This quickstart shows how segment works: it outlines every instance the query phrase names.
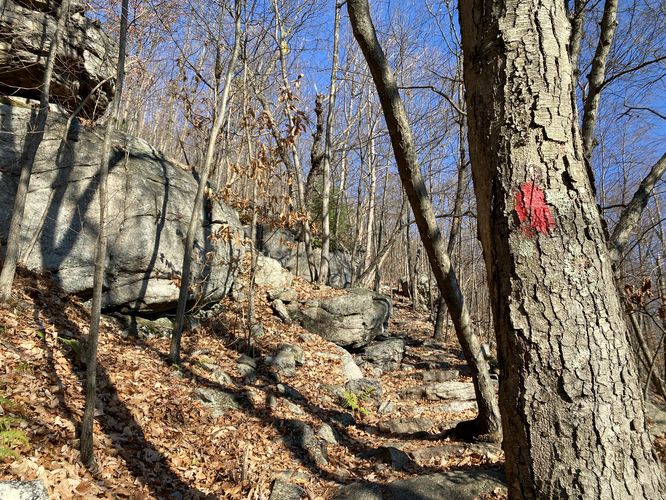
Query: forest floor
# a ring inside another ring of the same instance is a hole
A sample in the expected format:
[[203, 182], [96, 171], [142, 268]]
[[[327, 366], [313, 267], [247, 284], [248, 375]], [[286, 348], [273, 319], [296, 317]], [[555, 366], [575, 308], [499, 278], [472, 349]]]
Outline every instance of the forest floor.
[[[183, 337], [183, 365], [177, 368], [166, 363], [170, 340], [163, 335], [131, 336], [116, 321], [104, 316], [99, 345], [98, 400], [95, 428], [96, 467], [90, 471], [79, 463], [77, 431], [84, 405], [82, 382], [85, 373], [75, 339], [83, 339], [88, 331], [89, 313], [82, 303], [58, 290], [47, 278], [22, 271], [16, 279], [13, 304], [0, 307], [0, 422], [26, 436], [26, 441], [15, 440], [9, 447], [18, 455], [0, 458], [0, 480], [42, 478], [53, 498], [268, 498], [275, 478], [282, 478], [301, 487], [310, 499], [329, 498], [340, 485], [360, 481], [382, 484], [400, 479], [449, 470], [503, 467], [503, 455], [499, 448], [452, 443], [441, 433], [460, 421], [475, 417], [474, 409], [446, 413], [440, 401], [402, 399], [399, 391], [416, 383], [411, 374], [401, 370], [386, 373], [379, 378], [383, 389], [382, 400], [393, 408], [385, 415], [372, 408], [366, 415], [356, 410], [354, 425], [336, 426], [337, 443], [327, 445], [327, 463], [314, 463], [294, 442], [290, 422], [295, 419], [309, 424], [315, 431], [350, 410], [324, 390], [324, 385], [344, 385], [339, 354], [334, 346], [295, 324], [285, 325], [273, 315], [265, 289], [257, 289], [257, 315], [265, 330], [250, 353], [258, 360], [284, 343], [300, 346], [304, 350], [305, 362], [286, 383], [301, 394], [296, 398], [281, 397], [272, 378], [258, 367], [256, 380], [244, 379], [237, 362], [245, 352], [245, 304], [226, 299], [215, 316]], [[406, 334], [409, 359], [432, 359], [452, 367], [465, 368], [453, 334], [446, 345], [430, 341], [432, 326], [423, 314], [415, 313], [404, 303], [396, 303], [389, 328], [389, 334]], [[235, 392], [245, 403], [216, 417], [192, 395], [201, 387]], [[420, 417], [432, 420], [432, 428], [419, 434], [396, 436], [380, 431], [382, 421], [399, 417]], [[303, 300], [337, 292], [296, 279], [293, 287]], [[377, 451], [390, 449], [404, 450], [410, 460], [397, 465]], [[446, 448], [446, 454], [416, 452]], [[231, 376], [220, 383], [219, 370]], [[495, 491], [491, 498], [504, 498], [502, 491]], [[664, 450], [664, 435], [659, 444]]]

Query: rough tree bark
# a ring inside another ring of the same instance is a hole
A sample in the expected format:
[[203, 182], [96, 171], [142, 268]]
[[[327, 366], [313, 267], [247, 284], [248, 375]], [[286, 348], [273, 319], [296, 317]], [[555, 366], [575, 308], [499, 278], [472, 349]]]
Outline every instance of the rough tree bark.
[[[49, 100], [50, 90], [57, 52], [65, 25], [69, 16], [70, 0], [62, 0], [58, 13], [58, 20], [54, 34], [49, 47], [40, 95], [40, 100], [37, 115], [30, 125], [19, 162], [20, 168], [20, 175], [10, 223], [3, 266], [0, 272], [0, 302], [6, 302], [10, 297], [20, 249], [21, 226], [24, 215], [25, 203], [32, 171], [36, 155], [43, 137], [49, 111]], [[0, 10], [4, 9], [4, 2], [1, 3]]]
[[444, 296], [453, 321], [456, 333], [472, 373], [479, 412], [476, 422], [477, 433], [498, 437], [501, 432], [498, 408], [487, 362], [481, 352], [479, 340], [472, 328], [471, 320], [457, 278], [446, 253], [444, 241], [437, 225], [422, 175], [419, 168], [416, 151], [405, 109], [399, 93], [395, 77], [379, 44], [371, 18], [367, 0], [348, 0], [347, 6], [354, 35], [365, 57], [373, 77], [384, 113], [402, 183], [415, 216], [417, 225], [441, 294]]
[[206, 154], [200, 176], [186, 236], [179, 297], [174, 327], [171, 336], [169, 359], [172, 364], [180, 364], [180, 347], [189, 293], [191, 262], [195, 237], [201, 221], [202, 205], [205, 191], [215, 156], [218, 136], [226, 119], [227, 108], [231, 84], [233, 77], [233, 72], [240, 49], [241, 27], [241, 12], [243, 0], [236, 0], [234, 9], [235, 23], [234, 43], [225, 76], [222, 94], [219, 98], [216, 97], [217, 104], [214, 114], [213, 124], [209, 135]]
[[574, 75], [567, 49], [570, 27], [563, 2], [556, 0], [471, 0], [460, 3], [470, 152], [477, 203], [479, 235], [484, 252], [498, 344], [500, 367], [500, 394], [509, 495], [513, 498], [661, 498], [666, 484], [646, 427], [642, 397], [604, 233], [586, 167], [577, 121], [573, 89]]
[[111, 139], [116, 127], [119, 115], [125, 76], [125, 58], [128, 22], [128, 0], [123, 0], [121, 10], [117, 68], [116, 75], [116, 86], [110, 114], [106, 123], [102, 155], [100, 161], [98, 178], [99, 216], [99, 230], [94, 269], [90, 326], [85, 353], [86, 357], [85, 406], [81, 424], [80, 443], [80, 455], [82, 463], [88, 467], [94, 466], [93, 443], [93, 430], [96, 396], [96, 380], [97, 356], [102, 299], [107, 251], [106, 211], [107, 205], [107, 183], [111, 146]]

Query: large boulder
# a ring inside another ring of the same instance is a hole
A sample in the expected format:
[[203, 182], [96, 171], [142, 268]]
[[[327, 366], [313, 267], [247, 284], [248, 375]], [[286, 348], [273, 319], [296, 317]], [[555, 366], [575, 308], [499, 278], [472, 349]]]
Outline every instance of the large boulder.
[[350, 289], [343, 295], [327, 299], [308, 301], [300, 311], [300, 319], [305, 328], [342, 347], [360, 348], [366, 345], [377, 336], [385, 332], [392, 309], [390, 298], [386, 296], [364, 289]]
[[367, 363], [383, 371], [399, 370], [405, 352], [406, 344], [404, 339], [398, 338], [391, 338], [384, 340], [370, 343], [363, 351], [360, 355], [361, 359]]
[[292, 282], [293, 276], [289, 271], [282, 266], [280, 262], [272, 258], [261, 255], [258, 255], [255, 273], [255, 284], [269, 287], [275, 290], [279, 290], [289, 286]]
[[[293, 274], [310, 280], [310, 274], [304, 242], [299, 242], [296, 235], [290, 230], [265, 226], [258, 226], [256, 247], [267, 256], [276, 260]], [[352, 262], [349, 253], [334, 249], [330, 254], [329, 265], [329, 285], [340, 288], [346, 288], [351, 285], [352, 273]], [[315, 248], [312, 255], [318, 270], [321, 257], [321, 249]]]
[[[85, 100], [81, 114], [87, 118], [94, 119], [102, 114], [113, 96], [115, 80], [115, 60], [117, 56], [117, 46], [101, 29], [99, 22], [85, 18], [81, 0], [72, 1], [71, 14], [57, 51], [49, 101], [60, 105], [69, 111], [76, 109], [79, 104]], [[0, 16], [0, 92], [10, 96], [38, 99], [42, 84], [49, 44], [53, 37], [57, 22], [57, 11], [60, 1], [16, 0], [6, 0]]]
[[[184, 251], [184, 241], [197, 187], [195, 177], [170, 161], [144, 141], [117, 132], [113, 137], [108, 188], [108, 226], [107, 273], [105, 279], [104, 308], [129, 312], [160, 312], [172, 309], [178, 300], [180, 275]], [[92, 289], [95, 251], [98, 229], [97, 173], [102, 147], [101, 135], [74, 120], [67, 131], [65, 116], [52, 109], [35, 163], [28, 193], [21, 237], [21, 261], [30, 269], [51, 272], [56, 282], [68, 292], [86, 296]], [[241, 225], [235, 212], [227, 206], [208, 200], [201, 215], [202, 223], [196, 236], [192, 267], [192, 283], [196, 286], [192, 298], [219, 299], [229, 291], [244, 251]], [[0, 255], [4, 249], [18, 181], [18, 162], [31, 110], [0, 103]]]

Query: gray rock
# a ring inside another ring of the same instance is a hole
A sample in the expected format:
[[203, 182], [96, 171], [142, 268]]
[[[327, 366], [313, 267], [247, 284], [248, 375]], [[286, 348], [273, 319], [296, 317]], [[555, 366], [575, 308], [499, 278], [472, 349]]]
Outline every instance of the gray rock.
[[300, 346], [293, 344], [286, 344], [286, 343], [279, 346], [279, 351], [288, 351], [292, 353], [294, 357], [295, 361], [297, 365], [303, 365], [305, 359], [305, 355], [304, 351]]
[[319, 384], [320, 391], [325, 393], [333, 397], [338, 399], [342, 399], [344, 395], [345, 389], [339, 385], [327, 384]]
[[405, 351], [405, 340], [396, 338], [371, 343], [364, 349], [361, 355], [363, 360], [376, 366], [383, 371], [399, 370]]
[[298, 301], [298, 295], [296, 291], [292, 289], [283, 289], [281, 290], [272, 290], [268, 292], [268, 296], [271, 301], [279, 299], [286, 304], [289, 303]]
[[[293, 274], [309, 280], [310, 276], [304, 242], [296, 242], [296, 236], [291, 231], [280, 228], [276, 229], [266, 226], [258, 227], [256, 247], [267, 256], [276, 260]], [[351, 258], [349, 253], [336, 250], [332, 250], [329, 260], [329, 284], [334, 287], [343, 288], [351, 286], [352, 270]], [[314, 249], [313, 254], [315, 265], [318, 270], [321, 254], [321, 249]]]
[[299, 400], [305, 400], [304, 396], [296, 389], [289, 385], [285, 384], [277, 384], [276, 387], [278, 393], [285, 397], [292, 399]]
[[440, 399], [449, 400], [467, 401], [475, 399], [475, 394], [473, 384], [469, 382], [448, 381], [450, 382], [444, 382], [430, 383], [408, 388], [400, 392], [402, 396], [409, 399], [421, 399], [436, 400]]
[[454, 401], [448, 402], [437, 407], [437, 411], [440, 413], [460, 413], [471, 410], [477, 410], [477, 404], [475, 400], [470, 401]]
[[292, 320], [290, 314], [285, 305], [280, 299], [276, 299], [270, 304], [273, 310], [280, 320], [286, 324], [291, 324]]
[[343, 427], [347, 427], [355, 424], [356, 420], [352, 414], [347, 412], [340, 412], [331, 416], [331, 421]]
[[10, 481], [0, 482], [0, 497], [4, 500], [49, 500], [48, 492], [44, 484], [41, 480], [34, 480], [32, 481]]
[[506, 491], [504, 476], [500, 471], [489, 469], [472, 469], [468, 470], [453, 471], [421, 476], [415, 478], [397, 481], [384, 486], [355, 483], [339, 488], [333, 498], [337, 500], [380, 500], [384, 499], [399, 500], [471, 500], [482, 495], [488, 494], [498, 489]]
[[300, 311], [299, 317], [305, 328], [342, 347], [362, 347], [377, 336], [385, 331], [387, 327], [392, 308], [390, 298], [365, 289], [351, 289], [344, 295], [318, 301], [309, 301]]
[[293, 351], [290, 348], [282, 347], [275, 355], [269, 359], [269, 366], [278, 374], [290, 377], [296, 374], [296, 358]]
[[294, 276], [276, 260], [259, 254], [257, 257], [257, 262], [255, 278], [255, 282], [257, 285], [266, 286], [272, 288], [284, 288], [290, 286]]
[[198, 400], [208, 407], [214, 417], [218, 417], [224, 415], [230, 410], [239, 409], [248, 406], [249, 402], [246, 396], [207, 387], [196, 388], [193, 394], [194, 398]]
[[[112, 139], [113, 148], [108, 181], [109, 205], [107, 265], [104, 285], [103, 308], [114, 310], [157, 313], [173, 309], [178, 301], [179, 289], [176, 278], [180, 275], [184, 252], [183, 239], [186, 232], [197, 187], [195, 178], [142, 140], [117, 132]], [[67, 292], [89, 297], [93, 286], [94, 252], [97, 237], [98, 207], [96, 176], [102, 144], [101, 131], [95, 133], [74, 120], [69, 131], [65, 130], [66, 116], [53, 110], [49, 115], [45, 135], [36, 158], [25, 208], [30, 217], [24, 221], [21, 237], [24, 264], [31, 270], [50, 271], [55, 281]], [[200, 285], [190, 298], [215, 301], [225, 296], [234, 280], [245, 248], [240, 244], [242, 227], [235, 211], [217, 202], [210, 202], [206, 219], [196, 236], [196, 247], [191, 264], [193, 284]], [[0, 241], [6, 240], [19, 174], [17, 165], [31, 110], [0, 103]], [[214, 243], [207, 237], [219, 231], [229, 231], [231, 238]]]
[[380, 415], [387, 414], [391, 412], [392, 412], [395, 407], [395, 404], [391, 401], [385, 401], [380, 404], [380, 405], [377, 411]]
[[328, 459], [325, 441], [316, 436], [312, 428], [307, 424], [299, 420], [290, 420], [286, 422], [288, 428], [291, 430], [294, 443], [305, 451], [309, 458], [317, 465], [324, 465], [328, 464]]
[[[82, 114], [85, 118], [95, 119], [103, 114], [114, 93], [114, 81], [117, 50], [115, 42], [103, 32], [99, 24], [92, 19], [86, 18], [80, 2], [72, 2], [76, 7], [71, 10], [71, 15], [57, 51], [49, 102], [56, 103], [71, 113], [92, 92], [91, 98], [83, 105]], [[0, 31], [3, 35], [0, 45], [0, 93], [31, 99], [39, 99], [38, 91], [41, 87], [45, 70], [46, 56], [44, 39], [51, 40], [56, 29], [57, 19], [53, 2], [5, 0], [0, 20]]]
[[257, 360], [251, 357], [244, 354], [242, 354], [237, 360], [237, 364], [241, 365], [245, 365], [251, 367], [252, 369], [256, 369], [257, 367]]
[[451, 443], [433, 447], [421, 448], [410, 453], [416, 461], [427, 462], [434, 459], [446, 459], [463, 454], [469, 450], [479, 455], [486, 457], [492, 454], [497, 454], [501, 451], [500, 446], [492, 443]]
[[443, 382], [457, 379], [459, 376], [459, 370], [431, 370], [429, 371], [421, 371], [414, 374], [414, 378], [418, 378], [426, 382]]
[[285, 403], [290, 412], [296, 415], [303, 415], [304, 413], [303, 409], [298, 405], [290, 401], [285, 401]]
[[327, 423], [323, 423], [318, 432], [318, 436], [328, 443], [334, 445], [338, 443], [338, 442], [335, 430]]
[[231, 385], [233, 384], [233, 380], [230, 375], [223, 371], [218, 370], [214, 370], [216, 371], [213, 371], [213, 376], [216, 382], [221, 385]]
[[434, 424], [432, 420], [425, 418], [395, 418], [378, 424], [379, 429], [383, 432], [394, 434], [412, 434], [424, 432], [428, 432], [432, 428]]
[[342, 362], [342, 371], [344, 376], [347, 381], [363, 378], [363, 374], [362, 372], [354, 360], [350, 353], [341, 347], [336, 346], [340, 354], [340, 358]]
[[373, 400], [380, 404], [383, 393], [381, 385], [377, 380], [362, 378], [348, 381], [346, 385], [346, 390], [360, 397], [363, 396], [368, 400]]
[[273, 483], [269, 500], [300, 500], [308, 496], [305, 491], [299, 486], [277, 478]]
[[397, 470], [404, 470], [412, 461], [408, 455], [404, 451], [392, 446], [382, 446], [377, 451], [376, 457], [388, 464], [393, 468]]

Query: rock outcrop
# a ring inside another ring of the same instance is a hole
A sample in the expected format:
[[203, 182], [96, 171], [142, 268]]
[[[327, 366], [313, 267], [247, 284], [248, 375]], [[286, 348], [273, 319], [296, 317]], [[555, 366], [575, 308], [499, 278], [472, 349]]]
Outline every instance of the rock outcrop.
[[373, 339], [385, 331], [392, 309], [390, 298], [386, 296], [364, 289], [350, 289], [343, 295], [327, 299], [309, 301], [302, 307], [299, 313], [300, 320], [305, 328], [342, 347], [360, 348], [366, 345]]
[[[50, 102], [59, 104], [68, 111], [73, 111], [85, 100], [81, 115], [92, 120], [102, 115], [113, 95], [117, 46], [102, 30], [98, 22], [85, 17], [81, 1], [72, 1], [70, 18], [58, 49], [51, 87]], [[34, 99], [38, 99], [43, 78], [49, 45], [55, 31], [57, 22], [57, 11], [60, 1], [6, 0], [0, 16], [0, 92], [6, 95]]]
[[[267, 256], [276, 260], [293, 274], [310, 280], [310, 275], [304, 242], [298, 242], [296, 237], [291, 231], [284, 229], [276, 229], [265, 226], [259, 226], [257, 233], [256, 247]], [[352, 262], [349, 254], [338, 250], [331, 251], [329, 266], [329, 285], [339, 288], [346, 288], [351, 286], [352, 274]], [[317, 248], [313, 252], [315, 263], [318, 269], [321, 256], [321, 250]]]
[[[104, 302], [104, 308], [132, 312], [155, 313], [171, 309], [177, 303], [185, 237], [198, 184], [192, 174], [178, 167], [145, 142], [118, 132], [114, 137], [108, 184], [108, 247]], [[85, 295], [91, 291], [98, 222], [97, 172], [102, 146], [101, 135], [75, 121], [65, 131], [66, 117], [54, 110], [50, 113], [45, 135], [36, 158], [27, 199], [21, 239], [21, 262], [30, 269], [51, 272], [56, 282], [68, 292]], [[202, 216], [203, 223], [197, 235], [192, 265], [192, 281], [196, 291], [192, 298], [215, 300], [224, 296], [230, 289], [244, 251], [242, 244], [242, 227], [235, 212], [223, 204], [208, 202]], [[25, 107], [0, 104], [0, 254], [6, 238], [18, 180], [18, 161], [31, 111]]]

